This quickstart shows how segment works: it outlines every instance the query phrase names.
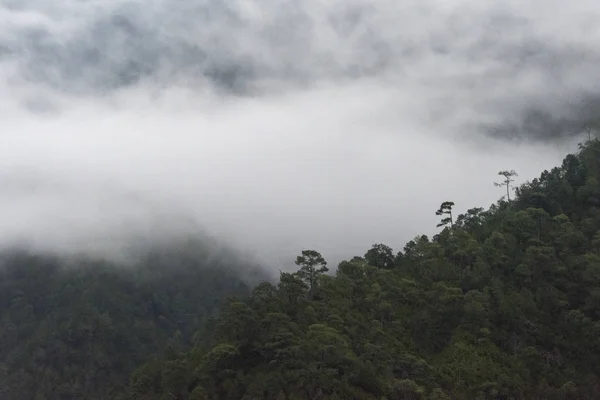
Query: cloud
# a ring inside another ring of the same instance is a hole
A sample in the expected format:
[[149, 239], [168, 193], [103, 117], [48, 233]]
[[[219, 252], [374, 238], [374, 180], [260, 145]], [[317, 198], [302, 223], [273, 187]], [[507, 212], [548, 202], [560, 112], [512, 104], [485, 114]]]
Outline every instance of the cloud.
[[90, 251], [115, 251], [136, 238], [156, 238], [207, 230], [278, 266], [290, 260], [304, 248], [317, 248], [335, 260], [361, 253], [377, 240], [399, 248], [414, 235], [431, 231], [436, 222], [434, 212], [443, 200], [454, 200], [461, 209], [492, 203], [500, 195], [492, 185], [498, 170], [515, 168], [526, 179], [559, 162], [566, 151], [574, 149], [572, 137], [600, 114], [598, 67], [600, 31], [596, 1], [580, 0], [568, 6], [560, 2], [469, 0], [336, 1], [236, 0], [223, 2], [182, 0], [57, 2], [0, 0], [0, 239], [7, 243], [26, 238], [39, 246]]

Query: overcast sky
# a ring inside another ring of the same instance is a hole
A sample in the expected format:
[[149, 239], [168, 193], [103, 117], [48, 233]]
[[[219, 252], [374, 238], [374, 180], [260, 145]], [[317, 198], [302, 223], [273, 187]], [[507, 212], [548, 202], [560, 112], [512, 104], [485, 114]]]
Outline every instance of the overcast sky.
[[63, 250], [113, 252], [137, 239], [169, 237], [202, 229], [254, 254], [274, 268], [286, 268], [303, 248], [315, 248], [334, 262], [364, 253], [374, 242], [384, 242], [399, 251], [414, 235], [436, 233], [436, 210], [442, 201], [453, 200], [459, 212], [475, 206], [487, 207], [503, 194], [493, 184], [499, 170], [516, 169], [522, 182], [557, 164], [575, 148], [582, 126], [600, 113], [600, 5], [596, 0], [383, 0], [154, 0], [134, 1], [112, 0], [0, 0], [0, 240], [6, 246], [23, 239], [39, 247]]

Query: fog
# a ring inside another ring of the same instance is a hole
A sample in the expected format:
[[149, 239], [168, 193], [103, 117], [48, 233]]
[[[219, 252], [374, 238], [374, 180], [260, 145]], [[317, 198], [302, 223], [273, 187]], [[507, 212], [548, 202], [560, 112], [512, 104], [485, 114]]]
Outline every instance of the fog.
[[600, 26], [597, 0], [578, 0], [567, 4], [557, 0], [387, 0], [377, 1], [206, 0], [82, 1], [0, 0], [0, 245], [23, 243], [42, 249], [115, 255], [135, 243], [201, 234], [211, 235], [250, 253], [272, 268], [287, 269], [300, 250], [313, 247], [333, 262], [364, 253], [374, 242], [383, 242], [399, 250], [416, 235], [436, 233], [436, 211], [442, 201], [453, 200], [459, 212], [475, 206], [488, 206], [504, 194], [493, 185], [499, 170], [517, 169], [519, 182], [531, 179], [575, 149], [583, 128], [600, 114]]

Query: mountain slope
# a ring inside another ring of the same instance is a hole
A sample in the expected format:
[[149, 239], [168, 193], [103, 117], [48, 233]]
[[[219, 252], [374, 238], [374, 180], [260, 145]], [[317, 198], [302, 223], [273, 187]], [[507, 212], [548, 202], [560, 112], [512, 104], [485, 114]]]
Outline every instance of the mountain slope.
[[20, 251], [6, 252], [2, 257], [0, 271], [0, 399], [101, 399], [116, 398], [128, 381], [130, 372], [153, 355], [189, 347], [196, 331], [202, 327], [222, 298], [232, 294], [247, 295], [250, 287], [239, 278], [244, 265], [240, 261], [217, 254], [185, 252], [178, 248], [176, 253], [164, 251], [148, 253], [137, 265], [122, 266], [114, 263], [81, 259], [68, 259], [47, 255], [38, 255]]
[[340, 263], [334, 277], [319, 273], [320, 264], [298, 258], [299, 274], [281, 273], [279, 284], [261, 283], [247, 300], [231, 300], [193, 350], [153, 360], [132, 374], [130, 399], [312, 399], [599, 399], [600, 393], [600, 141], [589, 141], [578, 154], [567, 156], [562, 165], [519, 187], [513, 200], [503, 199], [486, 211], [477, 207], [453, 219], [449, 201], [439, 211], [446, 227], [435, 238], [417, 237], [396, 254], [386, 245], [375, 245], [364, 256]]

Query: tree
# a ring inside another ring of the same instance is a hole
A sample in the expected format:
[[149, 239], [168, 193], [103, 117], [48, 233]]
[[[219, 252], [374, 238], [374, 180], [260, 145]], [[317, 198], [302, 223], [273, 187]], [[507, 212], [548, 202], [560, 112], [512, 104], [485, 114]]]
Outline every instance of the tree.
[[472, 232], [478, 227], [482, 226], [484, 219], [484, 209], [480, 207], [468, 209], [465, 214], [459, 214], [456, 220], [456, 226], [465, 230]]
[[373, 244], [372, 248], [365, 253], [364, 258], [369, 264], [378, 268], [386, 269], [390, 269], [394, 267], [396, 260], [392, 248], [384, 244]]
[[506, 192], [507, 202], [511, 203], [510, 202], [510, 190], [512, 187], [511, 183], [514, 182], [513, 176], [514, 177], [518, 176], [518, 175], [515, 170], [510, 170], [512, 171], [502, 171], [498, 172], [498, 175], [502, 176], [505, 178], [503, 182], [497, 183], [499, 182], [494, 182], [495, 187], [506, 187]]
[[302, 255], [297, 257], [295, 264], [301, 267], [298, 272], [298, 276], [307, 283], [311, 292], [316, 285], [318, 277], [329, 270], [326, 265], [327, 263], [320, 253], [314, 250], [303, 250]]
[[440, 216], [447, 215], [449, 216], [447, 217], [443, 217], [439, 224], [436, 226], [439, 227], [450, 225], [452, 227], [453, 225], [452, 208], [455, 204], [456, 203], [450, 201], [446, 201], [441, 204], [440, 208], [436, 211], [436, 215]]
[[303, 279], [297, 274], [288, 273], [280, 271], [280, 281], [278, 285], [278, 292], [280, 297], [284, 300], [281, 304], [289, 310], [295, 310], [299, 301], [306, 293], [307, 286]]

